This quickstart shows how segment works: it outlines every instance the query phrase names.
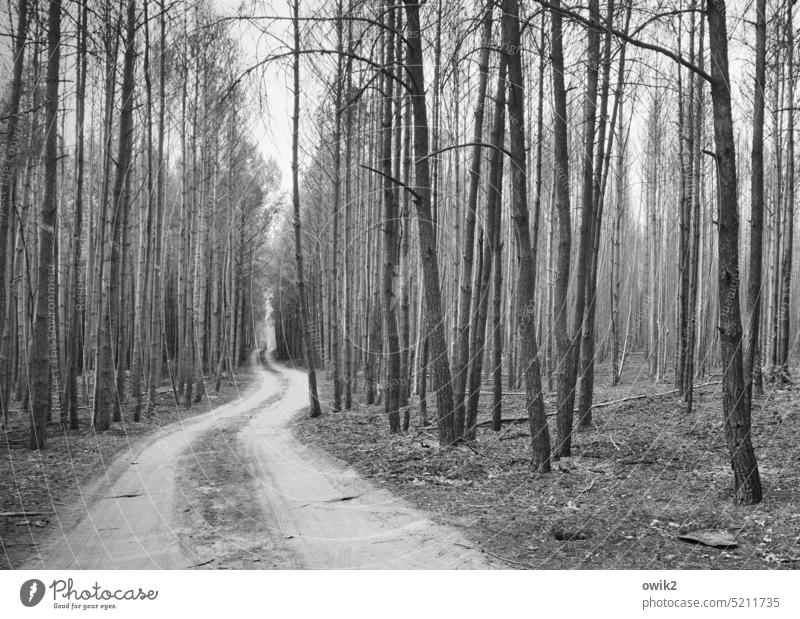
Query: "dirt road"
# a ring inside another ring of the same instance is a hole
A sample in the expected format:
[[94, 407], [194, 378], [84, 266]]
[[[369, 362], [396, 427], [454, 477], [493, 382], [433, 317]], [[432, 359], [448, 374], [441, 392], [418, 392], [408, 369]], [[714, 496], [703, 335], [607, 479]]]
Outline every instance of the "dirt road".
[[[238, 541], [270, 530], [272, 547], [281, 551], [263, 564], [286, 568], [379, 569], [388, 568], [411, 569], [485, 568], [496, 567], [484, 554], [472, 549], [457, 531], [434, 523], [386, 490], [377, 488], [335, 459], [299, 443], [288, 428], [291, 418], [307, 406], [307, 380], [304, 373], [270, 363], [270, 368], [260, 370], [260, 380], [239, 400], [176, 426], [168, 427], [130, 453], [120, 456], [83, 496], [83, 501], [72, 508], [72, 514], [59, 519], [61, 529], [24, 567], [30, 569], [179, 569], [197, 565], [197, 557], [187, 545], [178, 508], [183, 505], [176, 481], [179, 467], [198, 439], [238, 418], [247, 419], [234, 439], [239, 447], [230, 465], [246, 468], [249, 490], [266, 527], [253, 527], [249, 517], [240, 519]], [[230, 458], [231, 452], [221, 452], [215, 457]], [[218, 548], [228, 542], [223, 538], [216, 542]], [[231, 505], [231, 516], [236, 517], [236, 505]]]

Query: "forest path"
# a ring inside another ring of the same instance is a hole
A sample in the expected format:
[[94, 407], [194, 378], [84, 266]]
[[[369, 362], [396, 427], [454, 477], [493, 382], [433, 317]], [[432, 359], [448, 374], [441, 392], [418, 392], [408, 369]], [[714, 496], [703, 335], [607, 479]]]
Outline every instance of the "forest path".
[[[246, 469], [251, 500], [258, 504], [256, 524], [231, 500], [226, 507], [228, 517], [237, 518], [237, 541], [220, 536], [214, 543], [220, 555], [235, 553], [249, 536], [254, 544], [269, 530], [270, 546], [277, 551], [263, 563], [283, 568], [382, 569], [482, 569], [498, 566], [489, 557], [471, 548], [455, 529], [438, 525], [388, 491], [376, 487], [330, 455], [300, 443], [291, 433], [291, 418], [308, 407], [307, 374], [266, 361], [269, 369], [260, 369], [258, 381], [240, 399], [174, 426], [170, 426], [116, 459], [101, 478], [84, 491], [81, 501], [59, 518], [60, 532], [39, 548], [25, 569], [180, 569], [198, 565], [195, 553], [185, 547], [186, 532], [178, 509], [185, 504], [175, 478], [194, 444], [218, 428], [222, 434], [234, 418], [248, 419], [235, 436], [237, 454], [224, 465]], [[222, 449], [215, 455], [230, 458]]]
[[282, 399], [258, 412], [238, 434], [243, 446], [240, 456], [259, 488], [255, 493], [265, 518], [270, 521], [280, 539], [274, 541], [292, 558], [290, 566], [306, 568], [347, 569], [483, 569], [495, 566], [485, 555], [471, 548], [455, 529], [438, 525], [387, 490], [379, 488], [359, 476], [357, 472], [323, 451], [302, 444], [294, 437], [290, 427], [291, 418], [308, 407], [307, 373], [267, 362], [288, 385]]
[[[99, 478], [82, 489], [80, 500], [66, 510], [58, 510], [58, 528], [45, 543], [36, 548], [35, 555], [21, 568], [30, 569], [176, 569], [189, 567], [194, 561], [181, 547], [175, 512], [180, 499], [176, 490], [175, 477], [182, 460], [197, 439], [206, 433], [222, 427], [232, 418], [243, 415], [275, 394], [278, 388], [277, 377], [261, 371], [261, 377], [236, 400], [207, 412], [167, 426], [116, 457]], [[251, 363], [257, 362], [257, 356], [253, 355]]]

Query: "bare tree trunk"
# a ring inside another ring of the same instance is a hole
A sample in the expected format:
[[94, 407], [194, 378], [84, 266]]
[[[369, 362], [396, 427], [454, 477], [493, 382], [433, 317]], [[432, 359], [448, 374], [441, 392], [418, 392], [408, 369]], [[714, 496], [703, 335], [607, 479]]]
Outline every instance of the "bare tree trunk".
[[660, 353], [658, 292], [657, 281], [659, 251], [658, 246], [658, 223], [656, 202], [658, 194], [658, 158], [660, 151], [660, 128], [658, 127], [660, 106], [657, 91], [654, 96], [648, 124], [650, 128], [648, 139], [648, 151], [647, 200], [649, 235], [649, 247], [648, 251], [649, 269], [649, 289], [648, 293], [649, 313], [649, 325], [648, 354], [650, 374], [658, 383], [659, 377], [659, 359]]
[[780, 333], [778, 362], [782, 376], [789, 377], [791, 280], [794, 230], [794, 203], [795, 153], [794, 130], [795, 90], [794, 61], [794, 47], [793, 2], [786, 2], [787, 75], [788, 83], [788, 91], [786, 97], [787, 125], [786, 123], [787, 141], [786, 165], [785, 214], [786, 238], [783, 250], [782, 278], [780, 310]]
[[87, 62], [88, 12], [87, 0], [82, 0], [80, 8], [77, 41], [76, 80], [76, 110], [75, 129], [76, 141], [75, 164], [75, 197], [71, 267], [72, 302], [68, 314], [69, 326], [67, 332], [67, 341], [65, 361], [67, 375], [65, 382], [65, 403], [68, 408], [69, 427], [73, 430], [77, 430], [79, 426], [77, 393], [78, 389], [77, 375], [79, 367], [84, 373], [86, 369], [82, 362], [81, 353], [83, 338], [82, 328], [85, 305], [85, 287], [81, 286], [80, 267], [80, 259], [82, 247], [84, 173], [84, 129]]
[[314, 418], [322, 415], [317, 390], [316, 374], [314, 364], [315, 357], [314, 344], [310, 336], [309, 314], [304, 281], [300, 207], [298, 146], [299, 130], [300, 96], [300, 57], [299, 0], [294, 0], [293, 7], [294, 11], [294, 45], [293, 82], [294, 94], [292, 128], [292, 194], [294, 217], [294, 227], [297, 286], [301, 309], [301, 319], [303, 326], [309, 390], [310, 406], [310, 416]]
[[[214, 138], [209, 136], [204, 126], [201, 148], [201, 159], [200, 180], [201, 194], [198, 203], [198, 229], [196, 233], [193, 282], [193, 301], [192, 316], [193, 334], [192, 345], [194, 357], [193, 371], [194, 387], [194, 402], [199, 404], [205, 392], [204, 365], [204, 341], [206, 330], [206, 320], [205, 303], [207, 296], [207, 276], [206, 261], [208, 229], [207, 218], [208, 185], [212, 177], [208, 165], [209, 149], [213, 146]], [[208, 115], [204, 113], [204, 122]]]
[[471, 440], [475, 438], [477, 425], [477, 416], [483, 364], [485, 353], [486, 329], [490, 287], [492, 274], [492, 262], [495, 255], [495, 246], [500, 243], [501, 235], [500, 231], [503, 181], [503, 154], [501, 150], [505, 141], [506, 81], [507, 60], [505, 54], [500, 60], [498, 72], [491, 140], [493, 147], [491, 151], [488, 178], [488, 192], [484, 227], [486, 238], [479, 270], [476, 275], [474, 318], [470, 348], [469, 370], [464, 437]]
[[782, 223], [783, 167], [783, 135], [784, 129], [782, 125], [783, 114], [779, 111], [782, 106], [786, 81], [783, 77], [786, 62], [783, 56], [781, 33], [781, 19], [775, 19], [775, 37], [776, 41], [775, 50], [775, 75], [773, 92], [774, 180], [774, 193], [773, 204], [775, 240], [773, 245], [772, 266], [772, 289], [770, 297], [770, 305], [769, 354], [771, 369], [775, 370], [779, 364], [779, 334], [781, 291], [781, 244], [783, 236]]
[[164, 52], [166, 41], [166, 19], [164, 7], [164, 0], [160, 0], [159, 5], [160, 12], [159, 21], [160, 34], [159, 75], [159, 98], [157, 164], [155, 198], [155, 217], [153, 271], [150, 317], [151, 315], [148, 414], [153, 415], [156, 410], [157, 387], [160, 381], [164, 348], [163, 299], [164, 275], [164, 263], [162, 255], [162, 245], [165, 183], [164, 170], [165, 107], [166, 103], [166, 56]]
[[510, 150], [511, 154], [512, 217], [515, 227], [518, 257], [520, 266], [518, 283], [519, 303], [519, 317], [518, 326], [521, 343], [521, 356], [520, 363], [524, 370], [526, 382], [526, 404], [531, 434], [532, 458], [531, 466], [534, 470], [544, 473], [550, 472], [550, 440], [543, 399], [533, 309], [535, 305], [535, 269], [530, 237], [527, 198], [527, 170], [525, 145], [524, 90], [524, 77], [521, 59], [519, 12], [518, 0], [503, 0], [503, 48], [508, 61], [509, 95], [508, 99]]
[[483, 156], [482, 140], [485, 111], [492, 21], [493, 3], [489, 2], [483, 14], [482, 46], [478, 65], [479, 77], [474, 118], [472, 157], [470, 171], [470, 181], [466, 206], [460, 290], [455, 365], [453, 373], [455, 405], [455, 428], [456, 436], [463, 436], [465, 421], [465, 408], [464, 404], [469, 358], [470, 326], [476, 213], [481, 176], [481, 167]]
[[395, 199], [396, 195], [392, 182], [392, 132], [394, 76], [393, 71], [395, 46], [394, 42], [395, 18], [395, 10], [388, 5], [388, 29], [384, 35], [386, 39], [384, 65], [388, 68], [384, 79], [382, 137], [383, 199], [384, 206], [383, 219], [384, 244], [383, 285], [383, 327], [387, 343], [385, 377], [385, 411], [389, 420], [390, 432], [396, 433], [401, 431], [399, 410], [401, 385], [400, 384], [400, 354], [399, 337], [395, 307], [397, 298], [395, 287], [399, 249], [397, 235], [398, 210]]
[[[355, 279], [355, 269], [353, 263], [352, 251], [350, 246], [353, 238], [352, 187], [351, 171], [352, 155], [352, 129], [353, 123], [351, 106], [348, 104], [345, 114], [345, 156], [344, 219], [345, 236], [344, 241], [344, 337], [344, 410], [351, 410], [353, 405], [354, 378], [353, 361], [352, 301], [356, 293]], [[352, 75], [351, 64], [348, 60], [346, 67], [346, 88], [348, 92], [352, 85]], [[350, 24], [348, 30], [348, 42], [350, 39]]]
[[[550, 286], [545, 287], [541, 286], [538, 272], [540, 223], [542, 216], [542, 190], [543, 180], [542, 176], [544, 133], [544, 115], [545, 71], [546, 57], [542, 54], [539, 59], [538, 73], [537, 118], [536, 124], [537, 138], [535, 161], [535, 195], [531, 244], [533, 257], [533, 264], [538, 266], [534, 274], [534, 289], [543, 288], [541, 306], [535, 321], [544, 329], [545, 317], [548, 313], [549, 302], [547, 298], [550, 292]], [[512, 388], [518, 388], [519, 384], [516, 365], [513, 361], [518, 354], [519, 347], [516, 336], [517, 323], [516, 318], [519, 308], [519, 300], [516, 283], [509, 274], [509, 308], [508, 317], [509, 327], [508, 331], [511, 348], [508, 352], [509, 361], [509, 380], [513, 379]], [[546, 45], [546, 12], [542, 11], [541, 16], [540, 49], [544, 50]], [[498, 432], [501, 428], [501, 419], [499, 413], [493, 420], [492, 429]], [[547, 367], [548, 355], [546, 350], [539, 358], [544, 358]], [[551, 248], [548, 246], [548, 263], [551, 257]], [[549, 337], [546, 330], [544, 340], [548, 341]], [[509, 251], [509, 264], [512, 265], [512, 259]], [[542, 339], [537, 337], [540, 345], [542, 345]], [[549, 374], [546, 368], [545, 375]], [[552, 327], [547, 327], [549, 332]]]
[[501, 209], [498, 207], [495, 237], [495, 241], [492, 248], [493, 252], [493, 305], [492, 318], [493, 348], [492, 355], [493, 399], [491, 411], [493, 425], [501, 425], [502, 409], [502, 360], [504, 340], [503, 336], [502, 313], [503, 288], [502, 271], [503, 267], [502, 260], [502, 253], [503, 243], [501, 239]]
[[[586, 296], [585, 315], [580, 352], [580, 388], [578, 396], [578, 410], [579, 428], [590, 428], [592, 423], [592, 404], [594, 389], [595, 349], [595, 319], [597, 304], [597, 279], [606, 185], [612, 152], [614, 135], [624, 83], [625, 59], [626, 48], [624, 42], [621, 49], [618, 71], [618, 78], [611, 119], [607, 117], [609, 98], [611, 66], [611, 35], [607, 32], [604, 36], [604, 47], [602, 59], [603, 77], [601, 95], [598, 136], [595, 157], [592, 197], [593, 203], [592, 245], [586, 284]], [[609, 30], [613, 27], [614, 9], [615, 5], [614, 0], [608, 0], [606, 26]], [[624, 33], [628, 30], [631, 4], [629, 2], [625, 20]]]
[[[125, 47], [121, 96], [117, 170], [112, 197], [112, 214], [110, 237], [110, 255], [106, 267], [109, 271], [107, 294], [108, 303], [104, 303], [103, 321], [108, 324], [108, 329], [103, 330], [102, 337], [111, 340], [103, 343], [111, 353], [111, 368], [101, 373], [104, 383], [100, 388], [107, 392], [108, 402], [115, 421], [121, 420], [122, 398], [124, 394], [124, 351], [121, 345], [124, 341], [125, 318], [120, 311], [125, 286], [124, 281], [125, 248], [130, 176], [132, 169], [131, 162], [133, 126], [133, 105], [135, 54], [134, 42], [136, 23], [135, 0], [131, 0], [128, 4]], [[116, 386], [114, 375], [116, 369]]]
[[[192, 406], [195, 380], [195, 323], [196, 315], [195, 310], [196, 264], [198, 243], [196, 229], [196, 219], [201, 218], [202, 204], [198, 197], [198, 190], [201, 185], [197, 162], [198, 128], [200, 81], [201, 70], [197, 68], [194, 72], [192, 115], [189, 125], [191, 127], [190, 158], [188, 153], [184, 153], [184, 157], [190, 161], [184, 165], [184, 170], [188, 165], [189, 171], [184, 177], [187, 187], [187, 194], [191, 191], [191, 200], [187, 197], [184, 201], [184, 228], [185, 236], [184, 261], [184, 286], [182, 292], [184, 296], [180, 310], [185, 316], [182, 352], [182, 370], [180, 377], [184, 408], [188, 409]], [[243, 242], [240, 243], [239, 268], [243, 272], [244, 267], [243, 252]], [[240, 228], [240, 241], [244, 234], [244, 209], [239, 209], [242, 224]], [[190, 54], [199, 56], [200, 52], [195, 43], [188, 48]], [[195, 11], [195, 26], [197, 26], [197, 16]], [[236, 362], [240, 359], [237, 349]], [[187, 61], [186, 71], [188, 75], [189, 65]]]
[[51, 284], [55, 267], [54, 244], [54, 231], [56, 226], [57, 210], [58, 138], [57, 131], [59, 70], [60, 62], [61, 0], [50, 0], [48, 12], [48, 37], [47, 92], [45, 106], [45, 179], [44, 194], [40, 212], [38, 253], [36, 302], [30, 368], [32, 395], [31, 431], [29, 441], [29, 449], [41, 449], [45, 447], [46, 424], [51, 407], [51, 386], [50, 353], [56, 342], [50, 342], [48, 314], [54, 310], [57, 289]]
[[564, 65], [561, 0], [554, 0], [551, 12], [551, 45], [554, 109], [554, 172], [559, 233], [554, 296], [556, 355], [558, 362], [555, 370], [557, 386], [557, 418], [558, 436], [555, 448], [556, 457], [569, 455], [573, 414], [574, 386], [574, 371], [571, 359], [572, 341], [567, 330], [568, 308], [568, 289], [570, 270], [571, 242], [571, 226], [569, 178], [569, 162], [566, 91], [564, 80]]
[[[610, 269], [610, 323], [612, 346], [611, 373], [611, 386], [615, 387], [620, 383], [622, 369], [619, 332], [619, 315], [621, 300], [621, 249], [622, 221], [624, 216], [626, 191], [625, 184], [625, 145], [621, 136], [623, 129], [621, 122], [618, 130], [620, 135], [617, 141], [617, 169], [616, 173], [615, 210], [612, 223], [611, 256]], [[622, 115], [622, 101], [620, 101], [620, 115]]]
[[[400, 259], [401, 299], [401, 372], [403, 383], [400, 406], [405, 408], [402, 430], [407, 431], [410, 424], [410, 410], [408, 406], [412, 388], [413, 351], [411, 344], [411, 307], [412, 271], [410, 267], [410, 257], [412, 222], [410, 214], [410, 193], [404, 190], [401, 195], [402, 205], [402, 235]], [[403, 183], [407, 186], [411, 185], [412, 164], [411, 157], [411, 143], [412, 123], [410, 102], [406, 100], [402, 89], [398, 86], [397, 99], [398, 131], [396, 149], [402, 148], [398, 162], [398, 166], [402, 167]], [[396, 58], [398, 66], [398, 74], [402, 74], [403, 40], [398, 35]], [[402, 12], [397, 11], [397, 31], [401, 32]], [[402, 146], [398, 143], [402, 132]]]
[[[188, 163], [189, 155], [187, 147], [187, 130], [180, 131], [180, 211], [177, 276], [177, 338], [175, 350], [175, 372], [178, 378], [177, 391], [177, 397], [184, 397], [184, 392], [186, 380], [186, 344], [188, 315], [186, 310], [187, 302], [186, 298], [188, 226], [190, 219], [188, 203], [189, 184], [188, 177]], [[188, 30], [188, 10], [183, 17], [184, 44], [185, 48], [184, 53], [185, 59], [182, 66], [176, 67], [180, 74], [180, 125], [185, 128], [190, 122], [187, 116], [188, 83], [189, 77], [188, 57], [190, 56]]]
[[148, 0], [144, 0], [145, 43], [144, 56], [144, 74], [146, 89], [146, 124], [144, 144], [146, 149], [147, 167], [145, 172], [146, 180], [146, 199], [143, 201], [139, 216], [139, 243], [135, 297], [134, 324], [134, 334], [131, 375], [131, 390], [134, 403], [134, 422], [140, 421], [143, 395], [142, 390], [142, 380], [145, 364], [145, 351], [147, 347], [147, 327], [150, 316], [149, 312], [144, 316], [144, 310], [148, 305], [150, 291], [151, 249], [153, 202], [152, 136], [152, 88], [150, 74]]
[[123, 186], [121, 218], [119, 218], [120, 224], [118, 254], [117, 279], [116, 286], [112, 285], [112, 291], [115, 287], [119, 290], [119, 294], [114, 296], [114, 300], [119, 304], [112, 318], [112, 325], [116, 314], [117, 330], [116, 357], [117, 361], [115, 386], [117, 395], [113, 412], [113, 421], [121, 422], [125, 399], [126, 373], [129, 366], [129, 314], [122, 310], [131, 306], [130, 291], [128, 286], [129, 272], [128, 262], [129, 250], [130, 190], [132, 177], [134, 171], [132, 163], [132, 127], [128, 141], [128, 147], [131, 151], [128, 161], [128, 167]]
[[407, 38], [408, 61], [407, 70], [414, 118], [415, 186], [415, 201], [418, 218], [419, 240], [422, 263], [423, 280], [429, 351], [432, 358], [434, 385], [437, 397], [439, 439], [441, 447], [452, 445], [457, 439], [455, 432], [452, 382], [443, 327], [439, 270], [436, 248], [436, 238], [431, 211], [430, 178], [427, 109], [425, 97], [422, 39], [417, 35], [421, 30], [419, 11], [420, 5], [418, 0], [404, 0], [406, 8], [406, 30], [413, 35]]
[[[558, 436], [555, 454], [565, 458], [571, 455], [571, 437], [573, 417], [573, 408], [576, 397], [578, 379], [583, 383], [583, 376], [578, 376], [582, 335], [586, 316], [586, 284], [590, 276], [594, 235], [594, 165], [595, 133], [597, 121], [597, 103], [599, 75], [601, 38], [598, 28], [589, 27], [587, 35], [587, 54], [586, 91], [584, 99], [583, 120], [584, 141], [583, 152], [583, 183], [580, 230], [575, 282], [576, 290], [571, 343], [569, 355], [570, 372], [569, 379], [570, 387], [567, 397], [567, 406], [557, 424]], [[599, 23], [599, 0], [589, 0], [589, 18]]]
[[[331, 274], [330, 280], [331, 290], [330, 306], [332, 315], [330, 339], [331, 343], [331, 355], [333, 362], [333, 383], [334, 389], [333, 410], [339, 412], [342, 407], [342, 388], [343, 380], [341, 364], [340, 344], [339, 285], [339, 226], [341, 203], [341, 178], [342, 174], [341, 157], [341, 111], [343, 99], [342, 92], [344, 84], [343, 57], [343, 12], [342, 1], [338, 0], [337, 7], [336, 29], [337, 37], [337, 67], [335, 79], [334, 117], [333, 152], [333, 204]], [[345, 333], [345, 337], [349, 337], [349, 333]]]
[[14, 51], [13, 71], [11, 94], [5, 114], [7, 118], [3, 167], [0, 173], [0, 279], [0, 318], [3, 322], [0, 326], [0, 397], [0, 408], [2, 412], [2, 423], [4, 428], [9, 406], [10, 381], [8, 375], [10, 353], [9, 348], [9, 337], [10, 331], [9, 320], [6, 273], [7, 267], [7, 250], [10, 226], [8, 222], [12, 219], [11, 190], [15, 176], [12, 171], [17, 157], [17, 130], [20, 118], [19, 110], [23, 81], [24, 55], [27, 38], [28, 20], [28, 0], [19, 0], [17, 30]]
[[[693, 118], [694, 81], [690, 75], [688, 87], [688, 95], [684, 93], [683, 67], [677, 65], [678, 85], [678, 110], [680, 177], [681, 196], [679, 206], [678, 288], [676, 353], [673, 386], [684, 396], [685, 375], [688, 345], [688, 324], [690, 309], [689, 302], [690, 264], [690, 234], [692, 203], [691, 197], [694, 162], [694, 150], [693, 143], [694, 133], [693, 124], [697, 119]], [[691, 18], [692, 22], [689, 35], [689, 54], [690, 62], [695, 62], [694, 53], [694, 17], [692, 13]], [[682, 31], [683, 19], [678, 23]]]
[[[692, 234], [690, 252], [691, 257], [690, 272], [689, 303], [690, 310], [688, 331], [687, 356], [684, 378], [684, 396], [687, 403], [687, 412], [691, 413], [693, 406], [693, 393], [695, 370], [695, 354], [698, 326], [698, 300], [702, 300], [702, 295], [698, 286], [699, 265], [701, 261], [700, 251], [701, 205], [702, 162], [703, 110], [703, 96], [704, 80], [698, 75], [694, 76], [695, 82], [694, 90], [695, 100], [691, 103], [694, 107], [694, 116], [692, 145], [694, 150], [693, 161], [694, 165], [691, 196], [692, 204]], [[705, 66], [703, 49], [705, 36], [705, 22], [700, 15], [700, 28], [696, 58], [701, 69]]]
[[761, 307], [763, 232], [764, 188], [764, 158], [763, 154], [764, 132], [764, 97], [766, 66], [766, 0], [756, 0], [756, 37], [753, 125], [751, 161], [751, 212], [750, 235], [749, 278], [747, 297], [749, 327], [747, 337], [747, 346], [743, 364], [743, 371], [748, 401], [752, 401], [753, 391], [756, 387], [756, 394], [760, 394], [760, 383], [756, 376], [761, 374], [760, 364], [756, 364], [758, 356]]
[[112, 160], [112, 140], [116, 63], [119, 38], [111, 18], [109, 2], [106, 6], [106, 31], [104, 35], [107, 74], [105, 87], [104, 148], [103, 174], [100, 205], [96, 275], [97, 288], [95, 292], [97, 313], [94, 329], [96, 333], [95, 372], [92, 427], [102, 432], [110, 427], [112, 409], [115, 405], [114, 372], [114, 360], [112, 348], [112, 330], [110, 306], [111, 302], [111, 247], [114, 242], [113, 225], [119, 196], [115, 195], [109, 205], [108, 197]]
[[707, 0], [707, 7], [711, 61], [711, 83], [719, 193], [719, 220], [718, 231], [719, 253], [719, 328], [723, 373], [723, 408], [725, 432], [734, 473], [735, 503], [756, 504], [763, 498], [758, 468], [751, 441], [751, 425], [749, 401], [746, 397], [742, 371], [742, 329], [739, 308], [738, 288], [740, 281], [738, 262], [738, 213], [735, 144], [732, 119], [725, 0]]

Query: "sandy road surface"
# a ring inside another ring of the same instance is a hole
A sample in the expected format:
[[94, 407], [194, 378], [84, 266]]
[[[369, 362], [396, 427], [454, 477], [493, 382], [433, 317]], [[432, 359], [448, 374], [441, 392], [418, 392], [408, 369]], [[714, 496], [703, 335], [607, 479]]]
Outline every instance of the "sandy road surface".
[[166, 426], [159, 432], [135, 445], [132, 450], [119, 455], [105, 471], [98, 471], [100, 477], [83, 490], [81, 500], [64, 513], [60, 512], [56, 524], [59, 528], [22, 569], [176, 569], [189, 567], [194, 561], [181, 547], [177, 527], [175, 477], [182, 456], [197, 438], [233, 417], [246, 414], [277, 391], [279, 382], [275, 376], [264, 372], [263, 377], [237, 400], [187, 420]]
[[[298, 443], [288, 427], [292, 417], [307, 406], [307, 378], [303, 372], [272, 364], [271, 371], [261, 371], [261, 379], [241, 399], [166, 430], [139, 445], [135, 452], [120, 456], [73, 509], [73, 527], [66, 524], [71, 518], [60, 518], [62, 528], [24, 567], [30, 569], [176, 569], [189, 567], [196, 561], [190, 548], [182, 547], [175, 476], [182, 457], [199, 437], [237, 416], [251, 416], [236, 438], [241, 446], [236, 465], [248, 469], [253, 499], [260, 505], [259, 514], [274, 536], [273, 545], [281, 549], [281, 568], [432, 569], [497, 567], [484, 555], [470, 547], [456, 530], [436, 524], [386, 490], [379, 489], [328, 455]], [[242, 519], [242, 535], [247, 535], [248, 522]]]
[[329, 455], [301, 444], [293, 436], [288, 426], [292, 416], [308, 405], [306, 374], [295, 370], [274, 366], [288, 383], [286, 392], [280, 401], [255, 416], [240, 434], [244, 447], [242, 459], [256, 480], [258, 489], [254, 494], [260, 502], [265, 516], [276, 523], [297, 566], [306, 568], [423, 569], [486, 568], [491, 566], [480, 552], [471, 549], [455, 530], [437, 525], [388, 491], [376, 487]]

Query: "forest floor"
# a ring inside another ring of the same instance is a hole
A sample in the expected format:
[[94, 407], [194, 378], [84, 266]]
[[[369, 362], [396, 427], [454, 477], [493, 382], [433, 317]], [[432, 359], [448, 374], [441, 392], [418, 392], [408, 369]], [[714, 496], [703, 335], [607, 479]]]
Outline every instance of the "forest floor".
[[82, 426], [78, 431], [63, 430], [58, 422], [49, 424], [46, 448], [41, 453], [27, 449], [29, 418], [17, 409], [11, 409], [7, 431], [0, 431], [0, 555], [0, 569], [16, 569], [22, 565], [57, 523], [59, 513], [77, 502], [82, 495], [83, 488], [101, 472], [106, 471], [116, 455], [124, 450], [131, 451], [136, 443], [170, 424], [177, 423], [234, 400], [250, 385], [256, 375], [249, 369], [237, 373], [235, 382], [224, 380], [219, 393], [211, 392], [188, 410], [175, 405], [171, 389], [159, 388], [158, 415], [134, 424], [130, 409], [125, 413], [121, 422], [114, 422], [108, 432], [97, 432], [89, 425], [87, 408], [80, 409]]
[[[412, 424], [407, 434], [391, 435], [382, 407], [359, 405], [350, 412], [332, 412], [332, 383], [321, 380], [321, 399], [327, 403], [322, 419], [296, 418], [293, 432], [303, 441], [326, 450], [352, 465], [362, 476], [408, 500], [438, 522], [460, 528], [470, 544], [511, 567], [541, 569], [786, 569], [800, 568], [800, 452], [796, 446], [800, 428], [800, 387], [765, 384], [766, 395], [753, 404], [753, 439], [764, 489], [764, 501], [756, 506], [735, 506], [722, 420], [720, 386], [713, 384], [696, 391], [694, 411], [687, 416], [686, 407], [671, 391], [671, 381], [652, 382], [639, 354], [630, 358], [621, 385], [609, 389], [608, 368], [598, 366], [594, 403], [644, 396], [594, 410], [594, 427], [573, 434], [573, 457], [556, 462], [550, 475], [535, 475], [530, 468], [530, 436], [527, 424], [505, 423], [500, 433], [482, 425], [474, 443], [439, 451], [435, 425], [420, 426], [417, 405], [412, 401]], [[735, 538], [735, 546], [719, 547], [681, 541], [679, 536], [700, 530]], [[509, 395], [503, 398], [503, 418], [525, 416], [524, 397]], [[481, 396], [479, 421], [489, 420], [490, 394]], [[436, 419], [435, 397], [428, 398], [429, 418]], [[555, 417], [550, 418], [551, 437], [555, 437]]]
[[242, 396], [203, 415], [166, 425], [104, 461], [94, 478], [81, 485], [71, 505], [54, 509], [48, 534], [34, 540], [22, 569], [221, 569], [262, 568], [375, 569], [492, 568], [500, 563], [473, 548], [457, 529], [441, 526], [384, 488], [378, 488], [326, 452], [299, 443], [291, 432], [291, 420], [308, 409], [307, 374], [250, 354], [256, 378]]

